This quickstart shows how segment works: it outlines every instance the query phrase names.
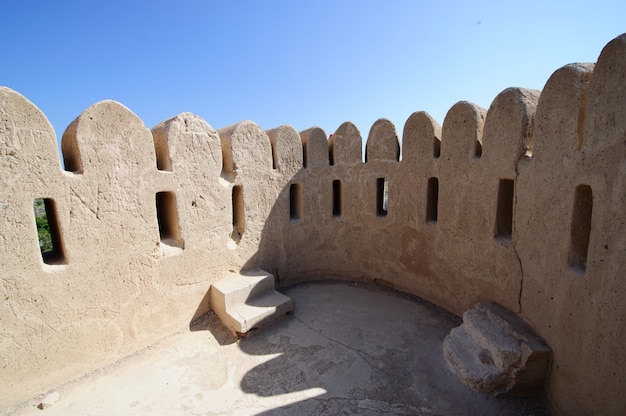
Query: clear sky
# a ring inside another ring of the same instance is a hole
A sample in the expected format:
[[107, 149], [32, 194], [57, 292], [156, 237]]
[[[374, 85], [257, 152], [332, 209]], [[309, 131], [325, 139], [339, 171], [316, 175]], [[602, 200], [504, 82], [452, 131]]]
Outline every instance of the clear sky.
[[365, 140], [372, 122], [382, 117], [392, 120], [400, 136], [404, 123], [413, 111], [427, 110], [441, 124], [449, 107], [463, 99], [487, 108], [501, 90], [513, 86], [541, 89], [553, 71], [570, 62], [595, 62], [604, 45], [626, 30], [626, 0], [566, 1], [453, 1], [441, 0], [419, 1], [362, 1], [321, 0], [299, 1], [99, 0], [64, 1], [0, 0], [0, 84], [21, 92], [47, 115], [59, 139], [68, 124], [90, 105], [109, 98], [120, 102], [140, 117], [149, 128], [184, 111], [196, 113], [217, 129], [248, 119], [267, 129], [288, 123], [300, 131], [316, 125], [331, 133], [344, 121], [354, 121]]

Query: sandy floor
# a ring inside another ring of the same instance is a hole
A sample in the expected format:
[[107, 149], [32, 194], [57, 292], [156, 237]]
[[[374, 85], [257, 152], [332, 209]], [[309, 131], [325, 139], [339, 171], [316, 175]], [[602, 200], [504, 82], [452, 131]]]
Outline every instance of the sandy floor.
[[8, 414], [23, 415], [296, 415], [457, 415], [542, 416], [548, 414], [537, 398], [496, 399], [469, 390], [444, 366], [440, 345], [450, 329], [460, 323], [457, 319], [422, 301], [368, 285], [328, 282], [299, 285], [283, 291], [295, 301], [295, 311], [272, 326], [255, 332], [249, 337], [237, 341], [211, 314], [205, 316], [189, 331], [179, 333], [110, 367], [58, 388], [59, 400], [47, 409], [41, 410], [36, 407], [42, 398], [35, 399]]

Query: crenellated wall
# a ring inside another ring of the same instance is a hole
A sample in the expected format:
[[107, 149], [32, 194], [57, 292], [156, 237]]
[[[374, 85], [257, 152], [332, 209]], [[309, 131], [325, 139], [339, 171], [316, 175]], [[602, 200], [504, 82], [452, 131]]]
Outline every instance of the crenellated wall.
[[[149, 129], [131, 111], [116, 102], [106, 101], [90, 106], [64, 132], [61, 143], [66, 170], [61, 168], [55, 133], [40, 109], [16, 92], [0, 87], [0, 271], [3, 301], [0, 307], [1, 407], [6, 408], [138, 350], [178, 330], [209, 309], [207, 293], [212, 282], [234, 269], [262, 267], [274, 273], [281, 285], [324, 278], [375, 281], [422, 297], [459, 315], [479, 301], [495, 301], [520, 314], [553, 347], [554, 361], [546, 391], [558, 415], [619, 415], [626, 406], [621, 390], [626, 381], [626, 213], [626, 34], [607, 44], [596, 64], [574, 64], [558, 69], [541, 92], [511, 87], [497, 96], [488, 110], [463, 101], [450, 108], [442, 127], [425, 112], [413, 113], [405, 123], [401, 146], [393, 123], [381, 118], [370, 129], [363, 163], [361, 134], [352, 123], [344, 123], [330, 137], [317, 127], [299, 133], [287, 126], [265, 131], [251, 121], [216, 130], [196, 115], [184, 113]], [[32, 202], [44, 197], [55, 244], [52, 254], [41, 257]]]

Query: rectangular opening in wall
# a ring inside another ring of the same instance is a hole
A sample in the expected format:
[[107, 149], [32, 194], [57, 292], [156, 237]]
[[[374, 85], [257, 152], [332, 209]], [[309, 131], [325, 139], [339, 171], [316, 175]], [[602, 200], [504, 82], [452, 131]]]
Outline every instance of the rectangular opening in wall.
[[497, 206], [495, 230], [495, 237], [501, 239], [511, 239], [512, 237], [513, 216], [514, 194], [514, 181], [510, 179], [500, 179], [499, 184], [497, 200]]
[[477, 140], [475, 141], [474, 152], [474, 156], [476, 159], [480, 159], [482, 157], [482, 153], [483, 149], [482, 150], [482, 145], [481, 141]]
[[433, 225], [437, 223], [438, 217], [438, 197], [439, 189], [438, 178], [433, 177], [428, 179], [427, 188], [427, 195], [426, 218], [426, 222]]
[[593, 203], [593, 197], [591, 187], [587, 185], [580, 185], [576, 187], [571, 227], [571, 231], [570, 246], [568, 256], [568, 265], [580, 272], [584, 273], [586, 269], [591, 223]]
[[173, 192], [158, 192], [156, 195], [156, 202], [157, 218], [161, 243], [182, 249], [184, 248], [184, 242], [181, 237], [177, 210], [176, 197]]
[[153, 140], [155, 149], [156, 161], [158, 170], [168, 171], [172, 171], [172, 165], [170, 157], [166, 133], [161, 129], [154, 133]]
[[438, 137], [434, 137], [433, 140], [433, 157], [434, 159], [438, 159], [440, 158], [441, 150], [441, 142], [439, 138]]
[[61, 235], [60, 225], [58, 220], [55, 201], [49, 198], [35, 198], [33, 206], [40, 250], [43, 262], [52, 265], [60, 265], [67, 264], [67, 261]]
[[303, 144], [302, 142], [302, 149], [303, 163], [303, 167], [306, 168], [308, 167], [308, 142], [304, 142]]
[[378, 178], [376, 182], [376, 196], [377, 216], [386, 216], [388, 212], [388, 178]]
[[342, 206], [342, 188], [340, 180], [334, 180], [332, 187], [333, 196], [332, 200], [333, 204], [333, 217], [337, 217], [341, 216]]
[[275, 140], [271, 140], [272, 160], [272, 167], [275, 171], [276, 170], [279, 168], [278, 160], [278, 156], [276, 148], [276, 142]]
[[295, 183], [290, 186], [290, 219], [293, 221], [301, 220], [302, 218], [303, 204], [302, 185], [298, 183]]
[[232, 193], [233, 229], [231, 237], [236, 243], [239, 243], [245, 231], [245, 216], [244, 203], [243, 188], [240, 184], [233, 187]]

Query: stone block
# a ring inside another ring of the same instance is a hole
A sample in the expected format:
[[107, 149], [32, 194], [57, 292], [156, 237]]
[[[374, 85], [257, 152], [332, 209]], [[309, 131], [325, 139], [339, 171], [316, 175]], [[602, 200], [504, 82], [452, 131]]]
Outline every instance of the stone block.
[[495, 303], [479, 303], [463, 314], [463, 324], [452, 330], [443, 342], [443, 353], [448, 366], [467, 384], [479, 390], [497, 395], [521, 393], [541, 386], [548, 375], [553, 354], [547, 345], [520, 317]]

